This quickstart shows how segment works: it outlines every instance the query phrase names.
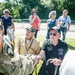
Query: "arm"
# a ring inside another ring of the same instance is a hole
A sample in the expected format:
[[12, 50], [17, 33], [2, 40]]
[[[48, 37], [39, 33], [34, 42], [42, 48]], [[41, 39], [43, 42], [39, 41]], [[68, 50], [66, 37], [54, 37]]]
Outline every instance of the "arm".
[[44, 55], [45, 55], [45, 51], [43, 50], [41, 50], [41, 51], [37, 57], [39, 60], [43, 59]]
[[36, 17], [35, 16], [32, 20], [32, 14], [29, 18], [29, 21], [31, 25], [34, 21]]
[[42, 51], [38, 54], [40, 55], [35, 56], [34, 62], [35, 60], [35, 65], [39, 63], [39, 59], [40, 60], [44, 57], [45, 53], [45, 51], [44, 50], [40, 50]]
[[41, 21], [40, 19], [37, 15], [38, 21], [39, 19], [39, 24], [38, 25], [40, 29]]
[[49, 24], [49, 20], [47, 20], [47, 29], [49, 29], [48, 24]]
[[68, 24], [68, 31], [70, 29], [71, 21], [71, 19], [68, 15], [68, 21], [69, 19]]
[[3, 21], [1, 19], [1, 25], [3, 25]]
[[11, 21], [15, 32], [15, 27], [13, 19], [11, 19]]
[[58, 26], [58, 20], [56, 18], [56, 26]]

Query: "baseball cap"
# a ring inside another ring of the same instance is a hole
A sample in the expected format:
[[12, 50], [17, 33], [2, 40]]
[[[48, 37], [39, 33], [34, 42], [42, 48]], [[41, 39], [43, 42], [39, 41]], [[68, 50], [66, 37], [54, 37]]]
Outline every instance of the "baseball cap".
[[34, 27], [26, 27], [28, 28], [24, 28], [32, 32], [36, 32], [35, 31]]
[[60, 27], [56, 26], [53, 27], [49, 29], [50, 30], [48, 31], [55, 30], [59, 33], [61, 34]]

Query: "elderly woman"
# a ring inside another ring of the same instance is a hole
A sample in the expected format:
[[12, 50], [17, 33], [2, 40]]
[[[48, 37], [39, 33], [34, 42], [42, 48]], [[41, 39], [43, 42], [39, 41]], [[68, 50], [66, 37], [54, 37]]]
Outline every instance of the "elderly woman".
[[1, 25], [5, 26], [4, 27], [4, 35], [7, 35], [7, 27], [8, 23], [10, 23], [14, 26], [13, 27], [15, 31], [14, 23], [12, 17], [8, 14], [10, 14], [10, 11], [7, 9], [6, 8], [3, 12], [4, 15], [1, 17]]
[[49, 36], [49, 29], [55, 26], [57, 26], [58, 23], [56, 17], [56, 11], [51, 11], [49, 14], [49, 19], [47, 21], [47, 32], [46, 39], [47, 39], [51, 38]]

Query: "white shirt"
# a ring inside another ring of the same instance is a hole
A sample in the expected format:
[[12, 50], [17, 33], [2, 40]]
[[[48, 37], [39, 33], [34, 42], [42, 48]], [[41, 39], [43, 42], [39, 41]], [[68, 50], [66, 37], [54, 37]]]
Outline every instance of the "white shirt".
[[[8, 33], [10, 33], [10, 35], [8, 34], [8, 37], [13, 40], [14, 40], [15, 36], [14, 35], [13, 27], [12, 29], [10, 29], [8, 27], [7, 32]], [[9, 36], [11, 35], [11, 37]]]
[[59, 75], [75, 75], [75, 51], [73, 50], [69, 50], [65, 56], [59, 70]]
[[[69, 24], [71, 24], [71, 20], [70, 16], [67, 15], [65, 18], [63, 15], [58, 18], [58, 22], [62, 22], [65, 23], [63, 27], [68, 27]], [[62, 26], [60, 23], [59, 26]]]

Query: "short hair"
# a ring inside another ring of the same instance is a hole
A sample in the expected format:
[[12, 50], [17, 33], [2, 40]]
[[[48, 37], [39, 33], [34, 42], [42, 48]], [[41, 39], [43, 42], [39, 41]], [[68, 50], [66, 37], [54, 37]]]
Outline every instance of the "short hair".
[[34, 12], [36, 12], [36, 9], [32, 9], [31, 14], [33, 15]]
[[11, 13], [10, 12], [8, 9], [4, 9], [6, 10], [3, 10], [3, 14], [5, 14], [5, 12]]
[[63, 11], [64, 14], [64, 12], [68, 12], [67, 8], [66, 10], [65, 8]]
[[54, 12], [56, 15], [56, 11], [54, 10], [49, 13], [49, 18], [51, 18], [51, 16]]

